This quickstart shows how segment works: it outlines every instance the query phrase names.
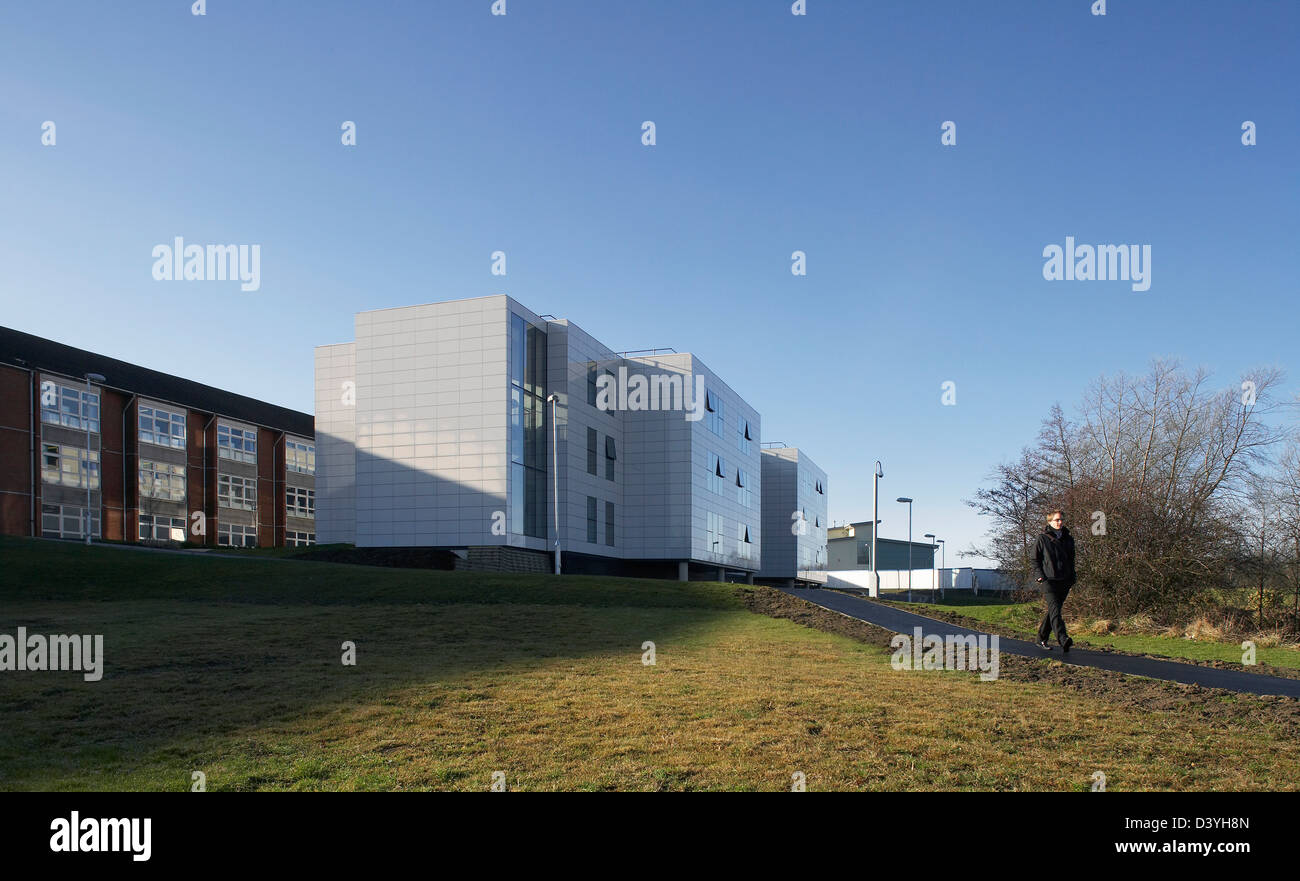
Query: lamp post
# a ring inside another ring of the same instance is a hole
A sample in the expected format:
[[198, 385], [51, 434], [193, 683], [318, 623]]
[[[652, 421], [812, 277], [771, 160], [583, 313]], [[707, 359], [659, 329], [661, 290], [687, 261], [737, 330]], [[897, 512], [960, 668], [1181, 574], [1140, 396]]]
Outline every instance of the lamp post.
[[934, 534], [927, 533], [923, 536], [932, 540], [931, 546], [932, 552], [932, 603], [938, 590], [938, 573], [934, 566], [933, 551], [939, 546], [935, 543], [937, 539]]
[[907, 602], [912, 603], [912, 507], [913, 499], [905, 497], [898, 497], [897, 502], [907, 504], [909, 509], [908, 532], [908, 558], [909, 562], [908, 575], [908, 585]]
[[873, 480], [873, 514], [871, 560], [872, 583], [876, 597], [880, 599], [880, 593], [877, 569], [877, 552], [876, 537], [879, 522], [878, 513], [878, 480], [884, 476], [881, 462], [876, 459]]
[[553, 504], [555, 536], [554, 551], [554, 574], [559, 575], [561, 571], [561, 558], [560, 527], [558, 503], [558, 476], [557, 410], [558, 400], [558, 395], [552, 393], [546, 399], [551, 405], [552, 437]]
[[[940, 572], [946, 570], [946, 547], [945, 540], [939, 539], [935, 539], [940, 546], [941, 556]], [[940, 598], [946, 597], [946, 584], [942, 579], [940, 582]]]
[[86, 500], [84, 526], [84, 541], [88, 547], [92, 541], [91, 491], [90, 470], [90, 435], [89, 398], [91, 394], [91, 382], [102, 383], [106, 381], [103, 375], [91, 372], [84, 375], [86, 383], [86, 397], [81, 403], [79, 410], [86, 429], [86, 442], [84, 470], [86, 486]]

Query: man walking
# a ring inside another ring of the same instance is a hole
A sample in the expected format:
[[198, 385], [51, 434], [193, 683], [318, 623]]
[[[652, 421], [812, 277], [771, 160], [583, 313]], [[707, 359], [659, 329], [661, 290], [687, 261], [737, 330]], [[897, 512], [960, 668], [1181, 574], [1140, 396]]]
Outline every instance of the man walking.
[[1042, 584], [1047, 607], [1038, 629], [1038, 647], [1051, 650], [1046, 638], [1054, 631], [1063, 652], [1067, 654], [1074, 641], [1068, 636], [1062, 616], [1063, 603], [1076, 580], [1075, 567], [1075, 543], [1067, 528], [1063, 524], [1063, 515], [1059, 509], [1048, 514], [1047, 526], [1037, 540], [1034, 552], [1034, 563], [1037, 574], [1037, 582]]

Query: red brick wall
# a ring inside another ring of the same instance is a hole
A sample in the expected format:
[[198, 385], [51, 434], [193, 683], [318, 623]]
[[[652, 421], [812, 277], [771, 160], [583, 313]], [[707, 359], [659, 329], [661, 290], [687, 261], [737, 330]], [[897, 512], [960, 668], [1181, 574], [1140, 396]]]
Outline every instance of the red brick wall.
[[279, 483], [276, 477], [276, 455], [275, 444], [278, 433], [264, 428], [257, 428], [258, 512], [258, 546], [268, 547], [276, 545], [276, 526], [280, 519], [276, 505]]
[[33, 459], [30, 430], [33, 398], [31, 375], [27, 371], [0, 364], [0, 533], [11, 535], [31, 535], [31, 498]]
[[[132, 479], [137, 467], [128, 456], [125, 464], [128, 470], [124, 475], [123, 438], [124, 423], [123, 412], [131, 396], [108, 389], [100, 389], [101, 469], [102, 508], [101, 513], [102, 537], [112, 540], [135, 540], [138, 535], [137, 524], [130, 509], [131, 488], [138, 488], [138, 480]], [[132, 419], [126, 442], [128, 451], [132, 448], [136, 428]]]

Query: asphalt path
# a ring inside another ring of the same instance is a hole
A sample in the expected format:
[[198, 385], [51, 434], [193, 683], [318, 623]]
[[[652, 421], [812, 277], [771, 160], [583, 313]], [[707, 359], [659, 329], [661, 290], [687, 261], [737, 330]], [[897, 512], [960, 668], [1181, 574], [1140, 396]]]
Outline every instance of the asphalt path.
[[[1046, 657], [1072, 665], [1109, 670], [1131, 675], [1260, 695], [1278, 695], [1300, 698], [1300, 680], [1111, 652], [1096, 651], [1074, 647], [1065, 654], [1054, 644], [1049, 652], [1029, 641], [999, 637], [999, 651], [1014, 655], [1033, 658]], [[825, 608], [897, 633], [912, 635], [916, 627], [921, 627], [923, 635], [948, 636], [981, 635], [980, 631], [933, 619], [867, 599], [831, 590], [781, 588], [784, 592]]]

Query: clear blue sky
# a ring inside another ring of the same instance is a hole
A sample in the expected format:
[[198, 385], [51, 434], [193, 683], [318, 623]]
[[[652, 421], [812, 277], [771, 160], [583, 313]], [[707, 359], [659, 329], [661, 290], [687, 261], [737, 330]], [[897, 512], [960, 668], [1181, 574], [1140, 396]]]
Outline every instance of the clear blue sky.
[[[537, 312], [571, 318], [616, 349], [668, 346], [696, 352], [762, 412], [764, 437], [798, 445], [829, 472], [833, 520], [870, 519], [870, 461], [884, 460], [882, 535], [903, 537], [907, 518], [895, 496], [916, 497], [915, 531], [949, 539], [948, 563], [985, 529], [964, 504], [989, 469], [1031, 440], [1053, 401], [1070, 406], [1093, 377], [1171, 355], [1212, 369], [1225, 386], [1256, 364], [1296, 370], [1300, 213], [1300, 3], [1109, 0], [1107, 17], [1090, 16], [1091, 1], [808, 0], [808, 16], [792, 17], [788, 0], [508, 0], [508, 16], [492, 17], [489, 0], [300, 3], [209, 0], [206, 17], [192, 17], [189, 2], [45, 2], [0, 6], [0, 324], [311, 412], [313, 345], [350, 339], [356, 310], [506, 292]], [[262, 290], [244, 294], [234, 282], [154, 282], [151, 249], [180, 235], [192, 243], [256, 243], [262, 246]], [[1122, 282], [1045, 282], [1041, 249], [1070, 235], [1080, 242], [1152, 245], [1153, 287], [1139, 294]], [[491, 276], [489, 255], [507, 251], [509, 276]], [[808, 277], [790, 274], [790, 253], [808, 252]], [[1258, 124], [1258, 147], [1240, 145], [1242, 121]], [[957, 147], [940, 146], [942, 121], [957, 122]], [[356, 121], [358, 146], [340, 145], [342, 121]], [[642, 121], [657, 123], [657, 147], [641, 146]], [[57, 123], [57, 146], [40, 146], [43, 121]], [[956, 382], [957, 406], [941, 406], [941, 383]]]

